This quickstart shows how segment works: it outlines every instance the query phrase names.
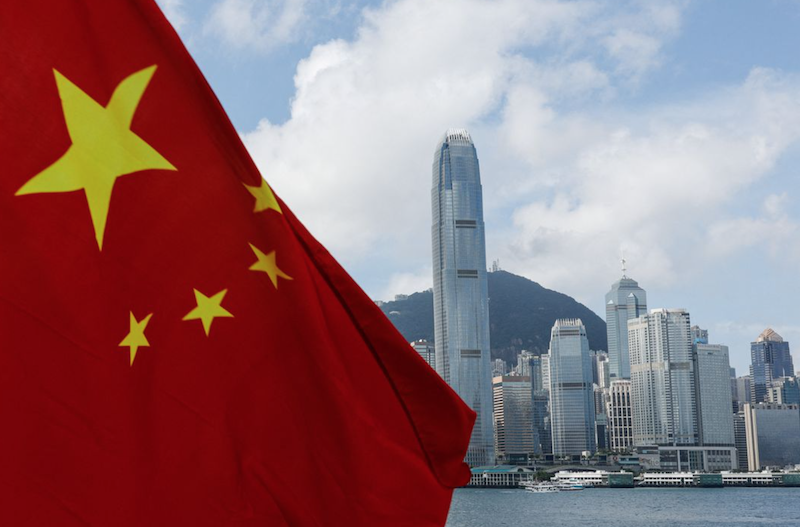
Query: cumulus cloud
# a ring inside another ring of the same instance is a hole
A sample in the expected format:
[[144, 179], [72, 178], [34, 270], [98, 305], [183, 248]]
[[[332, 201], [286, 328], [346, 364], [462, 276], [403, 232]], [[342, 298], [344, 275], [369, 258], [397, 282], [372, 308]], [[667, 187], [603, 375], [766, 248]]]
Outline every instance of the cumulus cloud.
[[[504, 267], [587, 301], [600, 297], [618, 271], [617, 256], [624, 250], [636, 278], [655, 286], [668, 286], [687, 265], [699, 266], [767, 239], [779, 243], [799, 236], [780, 192], [767, 198], [760, 214], [742, 217], [725, 208], [732, 200], [768, 175], [782, 155], [800, 140], [800, 79], [792, 75], [757, 67], [743, 82], [680, 102], [639, 107], [635, 113], [622, 110], [619, 101], [664, 63], [663, 48], [680, 31], [682, 2], [560, 2], [552, 0], [401, 0], [363, 11], [361, 25], [353, 40], [334, 40], [315, 47], [297, 67], [290, 119], [280, 124], [264, 120], [243, 138], [266, 178], [311, 229], [346, 266], [371, 261], [392, 278], [370, 292], [387, 297], [429, 287], [431, 161], [436, 142], [448, 127], [469, 126], [481, 157], [490, 258], [500, 258]], [[254, 4], [241, 0], [226, 0], [223, 4], [249, 6], [250, 19], [258, 19]], [[680, 260], [687, 247], [706, 247], [690, 262]]]
[[249, 49], [261, 52], [267, 52], [279, 45], [289, 43], [298, 39], [300, 34], [298, 29], [306, 17], [307, 0], [220, 0], [212, 6], [203, 31], [208, 35], [215, 36], [234, 49]]
[[[513, 217], [517, 230], [503, 257], [506, 266], [541, 278], [548, 284], [597, 296], [615, 264], [612, 257], [624, 250], [637, 271], [637, 279], [659, 286], [670, 285], [676, 278], [676, 262], [683, 272], [757, 244], [777, 248], [798, 237], [797, 225], [784, 213], [785, 195], [771, 195], [765, 199], [762, 217], [739, 217], [724, 208], [730, 200], [768, 174], [782, 153], [800, 139], [800, 79], [767, 70], [755, 69], [742, 85], [729, 88], [724, 95], [692, 101], [666, 108], [654, 108], [636, 115], [617, 114], [605, 120], [605, 132], [582, 138], [572, 151], [576, 159], [563, 170], [564, 175], [553, 186], [554, 198], [537, 200], [516, 210]], [[608, 257], [605, 266], [597, 264], [596, 254]], [[690, 249], [696, 256], [688, 261], [682, 256]], [[558, 130], [550, 130], [556, 142]]]
[[164, 14], [176, 30], [179, 31], [184, 28], [188, 21], [188, 17], [185, 11], [185, 6], [183, 0], [156, 0]]
[[429, 265], [423, 267], [416, 272], [407, 272], [393, 273], [390, 277], [388, 283], [377, 298], [390, 300], [397, 294], [402, 293], [408, 294], [414, 292], [419, 292], [424, 291], [432, 287], [432, 267]]
[[[547, 126], [562, 129], [561, 140], [571, 137], [570, 142], [554, 140], [534, 153], [541, 165], [558, 172], [556, 160], [569, 158], [574, 147], [604, 129], [588, 125], [582, 117], [560, 122], [549, 102], [590, 96], [613, 97], [616, 82], [626, 83], [639, 71], [638, 58], [604, 50], [597, 43], [627, 27], [660, 36], [664, 32], [651, 24], [650, 8], [622, 17], [604, 12], [599, 2], [561, 2], [549, 0], [445, 0], [439, 1], [403, 0], [365, 11], [360, 29], [353, 41], [337, 40], [317, 46], [298, 66], [295, 78], [296, 92], [291, 108], [291, 118], [283, 124], [264, 120], [244, 140], [266, 177], [332, 251], [347, 263], [369, 256], [427, 255], [429, 251], [431, 158], [437, 140], [449, 126], [472, 126], [481, 157], [489, 138], [506, 132], [506, 127], [485, 121], [498, 111], [538, 133]], [[523, 141], [516, 150], [528, 155]], [[632, 73], [617, 73], [618, 68]]]

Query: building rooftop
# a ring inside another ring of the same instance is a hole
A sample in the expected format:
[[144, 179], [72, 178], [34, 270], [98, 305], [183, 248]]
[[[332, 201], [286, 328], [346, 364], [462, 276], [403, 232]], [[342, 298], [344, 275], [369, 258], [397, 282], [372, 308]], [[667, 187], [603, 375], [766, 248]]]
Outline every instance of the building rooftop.
[[473, 145], [473, 142], [469, 133], [467, 129], [461, 128], [449, 128], [446, 132], [442, 140], [443, 143], [446, 142], [450, 144], [454, 144]]
[[775, 342], [784, 342], [783, 338], [776, 332], [771, 328], [767, 328], [760, 334], [756, 341], [757, 342], [762, 342], [766, 341]]

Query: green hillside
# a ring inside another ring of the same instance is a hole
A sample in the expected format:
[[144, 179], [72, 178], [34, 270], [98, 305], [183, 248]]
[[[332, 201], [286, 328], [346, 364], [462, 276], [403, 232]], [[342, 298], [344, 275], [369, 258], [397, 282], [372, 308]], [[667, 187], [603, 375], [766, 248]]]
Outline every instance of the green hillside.
[[[540, 353], [546, 353], [549, 345], [550, 333], [554, 321], [559, 318], [580, 318], [586, 327], [590, 348], [594, 350], [607, 350], [606, 323], [592, 311], [569, 296], [545, 288], [533, 281], [504, 271], [488, 273], [490, 320], [490, 336], [492, 348], [492, 358], [502, 358], [511, 364], [516, 363], [516, 355], [523, 349]], [[431, 290], [410, 295], [405, 299], [383, 303], [381, 308], [407, 340], [425, 339], [433, 342], [433, 296]]]

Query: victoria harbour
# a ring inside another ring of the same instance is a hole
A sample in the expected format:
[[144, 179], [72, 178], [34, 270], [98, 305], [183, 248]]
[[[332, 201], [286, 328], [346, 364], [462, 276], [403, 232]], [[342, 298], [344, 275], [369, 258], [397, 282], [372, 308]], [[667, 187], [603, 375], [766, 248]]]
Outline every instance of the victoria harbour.
[[800, 525], [800, 488], [751, 488], [713, 489], [677, 488], [597, 489], [589, 489], [579, 492], [537, 494], [515, 489], [459, 489], [455, 491], [446, 527], [498, 527], [502, 526], [571, 527], [609, 525], [617, 527], [659, 527], [663, 526], [684, 527], [760, 526], [777, 525]]

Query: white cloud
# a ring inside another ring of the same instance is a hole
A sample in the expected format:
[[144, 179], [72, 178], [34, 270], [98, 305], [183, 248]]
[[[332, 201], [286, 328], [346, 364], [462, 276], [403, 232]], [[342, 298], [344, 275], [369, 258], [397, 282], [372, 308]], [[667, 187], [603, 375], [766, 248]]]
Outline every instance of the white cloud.
[[162, 10], [163, 13], [177, 31], [183, 29], [188, 22], [188, 17], [186, 14], [183, 0], [156, 0]]
[[[585, 97], [597, 92], [611, 97], [614, 90], [609, 74], [629, 58], [603, 55], [611, 65], [608, 70], [596, 59], [598, 42], [587, 40], [587, 32], [601, 40], [619, 29], [616, 24], [640, 26], [644, 20], [633, 15], [622, 18], [604, 15], [600, 3], [517, 0], [490, 2], [483, 0], [403, 0], [366, 11], [355, 41], [336, 40], [315, 47], [308, 58], [300, 62], [295, 78], [296, 92], [289, 121], [279, 125], [262, 120], [257, 130], [245, 135], [246, 144], [269, 181], [332, 251], [346, 262], [372, 255], [429, 251], [427, 238], [419, 234], [429, 232], [430, 166], [435, 143], [449, 126], [473, 126], [480, 150], [482, 120], [502, 107], [508, 120], [522, 116], [517, 126], [539, 132], [546, 126], [565, 131], [557, 144], [556, 139], [537, 151], [543, 165], [569, 156], [574, 147], [596, 132], [581, 118], [557, 122], [548, 101]], [[546, 50], [547, 57], [540, 60], [520, 51], [525, 48]], [[517, 153], [540, 141], [535, 136], [516, 146]], [[491, 125], [485, 128], [487, 136], [506, 132]], [[548, 48], [556, 43], [565, 49], [553, 55]]]
[[268, 52], [277, 46], [298, 40], [301, 35], [299, 29], [306, 16], [307, 0], [221, 0], [212, 6], [204, 27], [205, 33], [219, 38], [226, 44], [236, 49], [249, 49], [260, 52]]
[[429, 265], [424, 267], [417, 272], [404, 272], [392, 274], [387, 285], [382, 292], [376, 297], [380, 299], [391, 300], [398, 294], [406, 294], [424, 291], [432, 287], [432, 267]]
[[795, 264], [800, 251], [796, 248], [800, 242], [800, 225], [789, 217], [785, 209], [789, 198], [785, 192], [779, 195], [773, 194], [766, 197], [762, 205], [763, 215], [759, 217], [747, 217], [729, 218], [714, 222], [708, 227], [706, 249], [708, 253], [721, 257], [727, 256], [749, 247], [756, 246], [776, 258], [783, 257]]
[[[800, 239], [780, 193], [766, 198], [761, 215], [743, 217], [726, 208], [734, 198], [761, 181], [800, 137], [800, 78], [758, 67], [739, 84], [681, 102], [640, 107], [635, 113], [619, 110], [614, 102], [637, 87], [664, 61], [663, 46], [680, 31], [681, 2], [631, 2], [616, 10], [608, 3], [541, 0], [399, 0], [365, 12], [356, 38], [319, 44], [297, 67], [290, 119], [281, 124], [264, 121], [244, 138], [267, 180], [342, 263], [389, 262], [384, 273], [392, 276], [376, 297], [430, 287], [430, 165], [435, 143], [447, 127], [466, 126], [472, 130], [482, 165], [490, 253], [508, 269], [591, 303], [618, 273], [618, 256], [624, 249], [633, 276], [653, 286], [669, 286], [679, 272], [740, 251], [766, 238], [777, 244]], [[683, 257], [687, 246], [707, 247], [688, 262]], [[491, 216], [513, 220], [510, 225], [488, 221]]]
[[[506, 267], [588, 300], [599, 298], [615, 268], [618, 254], [625, 249], [633, 273], [639, 280], [657, 287], [673, 284], [678, 268], [683, 274], [755, 245], [770, 247], [776, 256], [780, 247], [800, 245], [798, 226], [784, 212], [785, 195], [767, 196], [762, 217], [742, 217], [725, 207], [731, 200], [770, 173], [781, 154], [800, 139], [800, 78], [756, 68], [741, 86], [729, 88], [725, 93], [663, 108], [653, 107], [633, 115], [618, 112], [599, 116], [599, 131], [579, 133], [569, 129], [568, 123], [587, 116], [551, 116], [550, 122], [561, 124], [531, 126], [527, 135], [531, 143], [548, 134], [545, 144], [567, 142], [574, 161], [558, 155], [545, 170], [562, 174], [550, 182], [554, 196], [519, 207], [513, 215], [517, 231], [500, 255]], [[511, 118], [502, 123], [514, 131], [519, 141], [526, 142], [525, 133]], [[525, 159], [536, 169], [536, 160]], [[684, 258], [689, 249], [694, 257]]]

